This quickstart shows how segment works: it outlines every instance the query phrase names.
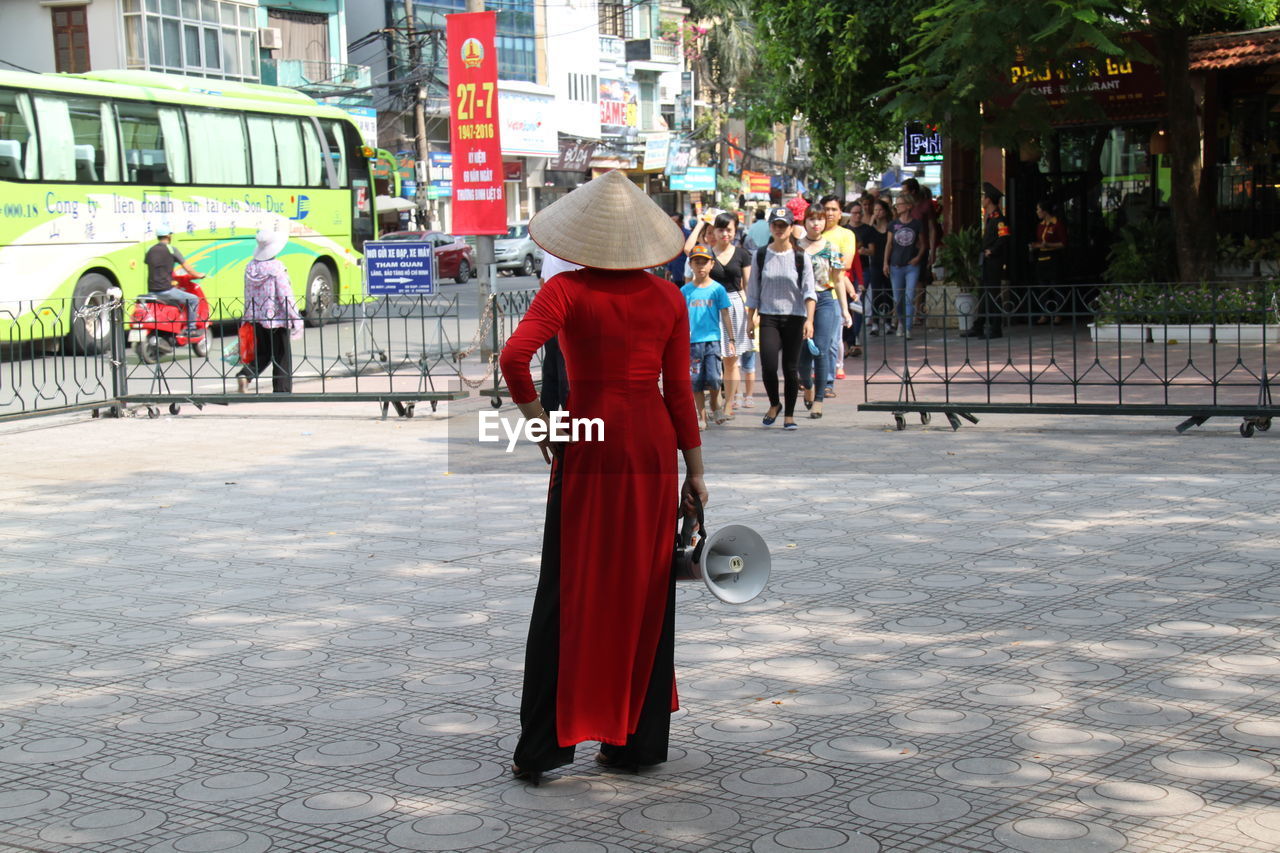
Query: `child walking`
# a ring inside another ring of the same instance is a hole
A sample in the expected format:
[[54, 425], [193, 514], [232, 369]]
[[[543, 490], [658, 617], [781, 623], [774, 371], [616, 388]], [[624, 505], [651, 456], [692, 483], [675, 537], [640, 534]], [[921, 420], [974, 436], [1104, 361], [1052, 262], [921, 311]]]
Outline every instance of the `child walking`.
[[701, 429], [707, 429], [709, 421], [706, 411], [705, 391], [710, 390], [711, 420], [722, 425], [726, 419], [720, 399], [722, 377], [720, 352], [722, 333], [726, 344], [725, 352], [730, 358], [735, 355], [729, 297], [723, 285], [711, 279], [710, 274], [714, 258], [710, 250], [704, 245], [698, 244], [689, 251], [689, 263], [693, 273], [693, 281], [680, 289], [687, 302], [690, 327], [691, 377], [696, 407]]

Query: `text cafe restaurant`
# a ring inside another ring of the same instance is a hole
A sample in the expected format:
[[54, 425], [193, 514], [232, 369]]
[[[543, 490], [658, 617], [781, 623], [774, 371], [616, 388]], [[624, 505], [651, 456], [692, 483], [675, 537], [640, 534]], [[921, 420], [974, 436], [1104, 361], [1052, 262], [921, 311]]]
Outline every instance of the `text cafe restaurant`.
[[[1064, 276], [1079, 281], [1099, 281], [1117, 230], [1125, 224], [1167, 214], [1169, 197], [1169, 167], [1162, 127], [1167, 111], [1164, 86], [1157, 67], [1100, 56], [1087, 87], [1101, 117], [1088, 122], [1073, 118], [1066, 105], [1069, 81], [1053, 71], [1016, 66], [1009, 71], [1010, 84], [1043, 96], [1056, 113], [1053, 134], [1015, 150], [988, 146], [982, 150], [979, 178], [964, 182], [975, 188], [985, 181], [1005, 190], [1004, 208], [1010, 222], [1012, 246], [1024, 247], [1035, 239], [1037, 201], [1052, 201], [1067, 227], [1071, 247]], [[1009, 281], [1026, 282], [1034, 278], [1028, 251], [1012, 251], [1009, 258]], [[952, 168], [948, 187], [956, 177]]]
[[[1004, 188], [1014, 246], [1023, 246], [1035, 239], [1035, 202], [1044, 197], [1056, 203], [1067, 226], [1071, 245], [1066, 276], [1080, 282], [1099, 282], [1118, 229], [1127, 224], [1169, 217], [1170, 183], [1165, 88], [1158, 69], [1148, 64], [1103, 59], [1092, 79], [1090, 92], [1105, 118], [1091, 123], [1070, 121], [1065, 114], [1051, 137], [1017, 151], [991, 148], [982, 151], [979, 175], [965, 175], [964, 157], [949, 157], [947, 185], [961, 205], [985, 180]], [[1189, 70], [1199, 97], [1205, 179], [1213, 184], [1216, 229], [1223, 235], [1266, 237], [1280, 229], [1280, 26], [1256, 30], [1202, 35], [1190, 39]], [[1031, 83], [1058, 109], [1065, 103], [1064, 82], [1042, 71], [1016, 67], [1010, 70], [1011, 83]], [[1027, 252], [1012, 252], [1009, 279], [1014, 282], [1031, 280]], [[954, 222], [967, 221], [970, 210], [956, 209]], [[948, 155], [960, 152], [948, 145]]]

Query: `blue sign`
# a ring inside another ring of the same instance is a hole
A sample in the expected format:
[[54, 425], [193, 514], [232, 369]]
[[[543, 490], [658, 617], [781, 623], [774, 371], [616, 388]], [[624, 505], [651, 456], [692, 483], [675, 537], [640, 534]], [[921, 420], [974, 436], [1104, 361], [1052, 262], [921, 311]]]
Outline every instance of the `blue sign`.
[[698, 167], [690, 166], [683, 175], [674, 174], [670, 177], [668, 185], [671, 191], [714, 191], [716, 187], [716, 177], [714, 167]]
[[432, 243], [424, 241], [395, 241], [375, 242], [371, 241], [364, 244], [366, 291], [369, 295], [433, 295], [436, 291], [432, 271]]

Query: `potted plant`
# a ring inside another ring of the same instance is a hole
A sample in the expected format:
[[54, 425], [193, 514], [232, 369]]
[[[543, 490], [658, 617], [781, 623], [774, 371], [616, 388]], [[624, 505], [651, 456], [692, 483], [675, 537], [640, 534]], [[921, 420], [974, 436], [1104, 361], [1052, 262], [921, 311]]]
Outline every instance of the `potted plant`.
[[977, 303], [977, 292], [981, 279], [981, 253], [982, 233], [979, 224], [954, 231], [944, 237], [937, 255], [937, 265], [941, 268], [941, 276], [936, 271], [934, 276], [959, 290], [954, 299], [954, 309], [959, 321], [960, 331], [968, 331]]

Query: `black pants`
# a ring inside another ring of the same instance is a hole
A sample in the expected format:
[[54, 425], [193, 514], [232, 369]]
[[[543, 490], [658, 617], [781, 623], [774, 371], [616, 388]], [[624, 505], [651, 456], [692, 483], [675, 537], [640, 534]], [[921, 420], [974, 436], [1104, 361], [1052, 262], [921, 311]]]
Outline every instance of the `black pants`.
[[252, 380], [256, 378], [270, 365], [272, 369], [272, 391], [278, 393], [288, 393], [292, 391], [292, 373], [291, 342], [288, 328], [265, 328], [254, 323], [255, 339], [255, 356], [252, 363], [244, 365], [238, 374]]
[[[523, 770], [544, 771], [572, 763], [576, 747], [558, 745], [556, 705], [558, 681], [560, 609], [560, 537], [562, 478], [562, 463], [558, 460], [553, 464], [548, 496], [540, 572], [527, 641], [520, 715], [521, 733], [512, 761]], [[667, 760], [674, 667], [674, 579], [672, 575], [667, 598], [667, 604], [652, 671], [636, 731], [629, 736], [625, 746], [602, 745], [601, 750], [611, 759], [623, 764], [654, 765]]]
[[[804, 346], [803, 329], [805, 318], [800, 316], [760, 314], [760, 338], [762, 379], [771, 407], [782, 407], [783, 415], [788, 418], [793, 417], [799, 384], [798, 367], [801, 347]], [[784, 400], [780, 401], [778, 393], [778, 369], [780, 356], [783, 371], [784, 383]]]
[[999, 297], [1002, 284], [998, 271], [990, 275], [985, 268], [985, 263], [978, 294], [978, 303], [972, 329], [977, 333], [999, 335], [1002, 331], [1002, 314], [999, 305]]
[[1047, 317], [1058, 317], [1074, 310], [1069, 298], [1069, 291], [1063, 289], [1061, 283], [1061, 263], [1057, 252], [1036, 255], [1034, 266], [1036, 271], [1037, 283], [1036, 299], [1032, 307], [1032, 314]]

